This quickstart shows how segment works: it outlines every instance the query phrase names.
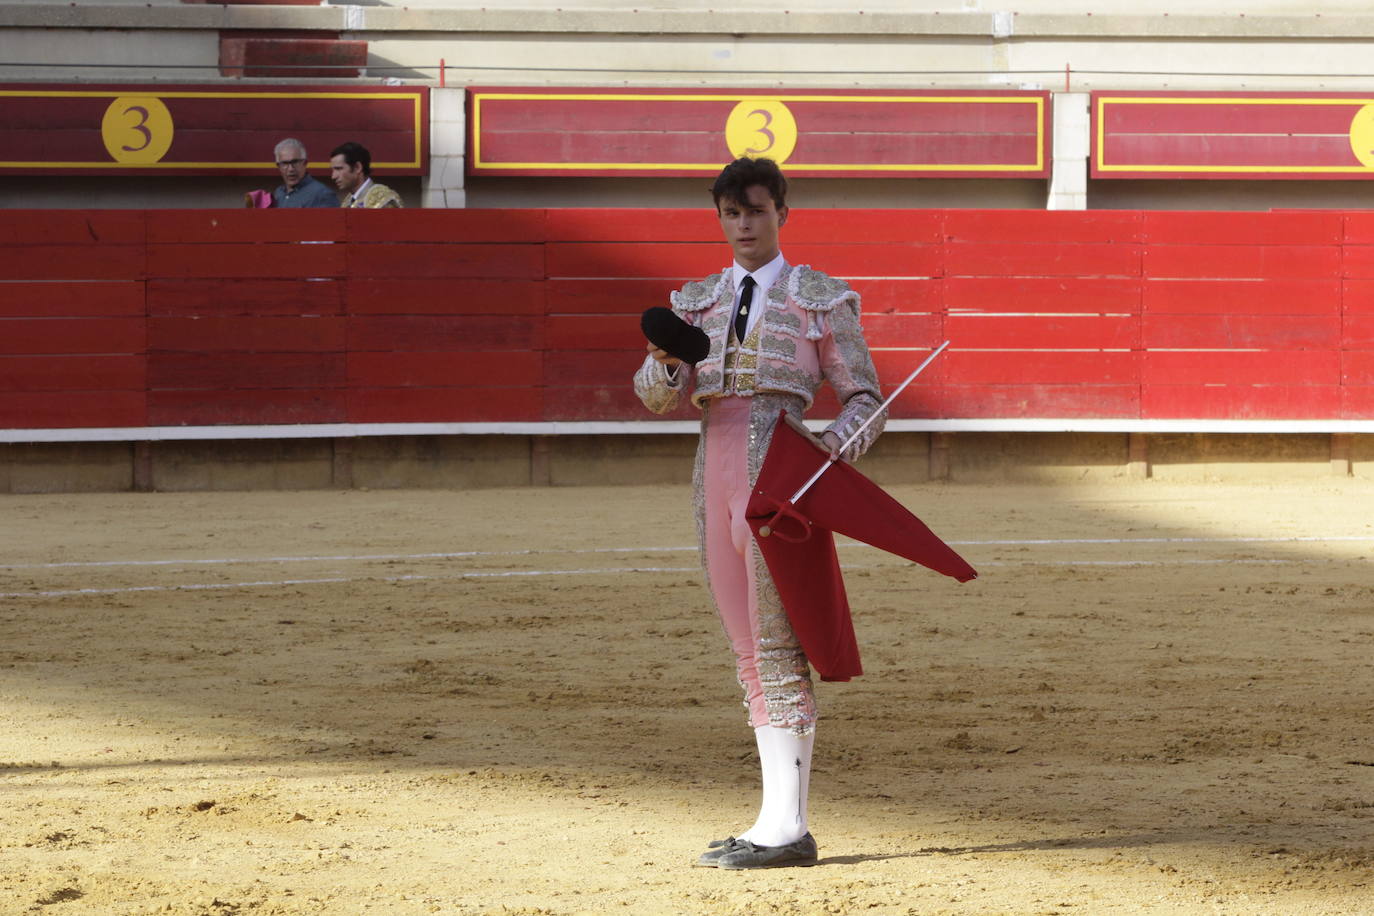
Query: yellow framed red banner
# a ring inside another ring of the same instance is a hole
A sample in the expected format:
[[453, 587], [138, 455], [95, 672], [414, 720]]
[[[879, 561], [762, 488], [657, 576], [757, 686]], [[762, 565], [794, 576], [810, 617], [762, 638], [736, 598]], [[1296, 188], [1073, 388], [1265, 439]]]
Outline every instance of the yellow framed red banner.
[[109, 175], [162, 174], [261, 174], [272, 167], [273, 145], [287, 136], [301, 139], [317, 162], [325, 162], [329, 150], [346, 141], [361, 142], [373, 155], [373, 167], [394, 175], [422, 175], [428, 170], [429, 97], [427, 87], [252, 86], [11, 84], [0, 86], [0, 123], [6, 124], [4, 148], [0, 150], [0, 173], [50, 174], [95, 173]]
[[1092, 178], [1171, 179], [1361, 179], [1374, 177], [1374, 93], [1253, 93], [1105, 92], [1092, 93], [1092, 141], [1091, 172]]
[[777, 160], [792, 175], [819, 177], [928, 177], [1047, 178], [1050, 159], [1050, 93], [1038, 91], [831, 90], [781, 92], [775, 89], [723, 90], [490, 88], [469, 89], [469, 175], [624, 175], [693, 176], [719, 171], [723, 163], [740, 156], [766, 156]]

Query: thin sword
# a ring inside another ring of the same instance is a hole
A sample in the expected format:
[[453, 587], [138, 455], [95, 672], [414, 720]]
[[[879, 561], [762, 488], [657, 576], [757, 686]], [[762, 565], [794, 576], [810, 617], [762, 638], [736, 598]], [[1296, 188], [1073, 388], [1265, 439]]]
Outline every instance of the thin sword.
[[[840, 447], [837, 454], [842, 453], [852, 445], [869, 425], [895, 400], [898, 395], [950, 345], [950, 341], [946, 340], [923, 361], [902, 383], [898, 385], [880, 406]], [[838, 459], [830, 456], [809, 480], [808, 480], [794, 493], [789, 502], [795, 504], [811, 487]]]

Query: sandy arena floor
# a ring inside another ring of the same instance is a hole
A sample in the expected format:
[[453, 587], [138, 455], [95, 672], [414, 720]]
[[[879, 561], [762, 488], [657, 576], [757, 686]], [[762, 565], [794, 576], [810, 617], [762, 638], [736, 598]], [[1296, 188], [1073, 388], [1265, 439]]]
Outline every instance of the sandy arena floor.
[[842, 548], [868, 674], [851, 684], [823, 684], [810, 818], [824, 859], [817, 868], [739, 874], [688, 867], [707, 841], [747, 827], [756, 808], [756, 769], [726, 649], [696, 568], [686, 488], [0, 496], [0, 914], [275, 914], [750, 914], [1356, 914], [1374, 910], [1374, 485], [1364, 480], [1272, 485], [1131, 483], [1027, 487], [922, 486], [893, 491], [978, 566], [983, 578], [963, 586], [862, 546]]

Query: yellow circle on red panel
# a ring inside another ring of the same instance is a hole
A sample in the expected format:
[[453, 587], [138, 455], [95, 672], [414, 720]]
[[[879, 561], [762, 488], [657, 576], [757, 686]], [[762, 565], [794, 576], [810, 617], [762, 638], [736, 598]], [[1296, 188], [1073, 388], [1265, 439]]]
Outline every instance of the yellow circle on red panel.
[[109, 154], [115, 161], [132, 165], [152, 164], [161, 160], [171, 146], [174, 130], [171, 114], [164, 103], [156, 97], [136, 96], [123, 96], [115, 99], [106, 109], [101, 126], [102, 139]]
[[726, 122], [726, 139], [728, 148], [734, 157], [767, 157], [781, 164], [791, 155], [795, 148], [798, 137], [796, 121], [791, 112], [781, 101], [763, 98], [747, 98], [738, 103], [731, 112]]
[[1374, 168], [1374, 104], [1368, 104], [1360, 108], [1352, 119], [1349, 130], [1350, 144], [1354, 154], [1361, 164], [1368, 168]]

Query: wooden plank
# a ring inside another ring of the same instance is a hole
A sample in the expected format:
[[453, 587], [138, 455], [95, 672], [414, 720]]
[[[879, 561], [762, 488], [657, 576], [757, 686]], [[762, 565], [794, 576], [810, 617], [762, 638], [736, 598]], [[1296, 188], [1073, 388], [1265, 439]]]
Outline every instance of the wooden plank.
[[1341, 317], [1337, 315], [1270, 315], [1214, 314], [1210, 315], [1146, 314], [1143, 321], [1141, 344], [1147, 349], [1160, 348], [1226, 349], [1255, 348], [1286, 350], [1332, 349], [1339, 346], [1341, 338]]
[[178, 391], [156, 390], [148, 393], [148, 421], [152, 426], [340, 423], [347, 421], [346, 392], [342, 389], [322, 389], [259, 390], [243, 389], [228, 391]]
[[[597, 421], [653, 419], [627, 385], [585, 386], [557, 385], [543, 389], [544, 405], [541, 419], [548, 421]], [[695, 416], [689, 415], [683, 418], [694, 419], [700, 415], [691, 407]]]
[[639, 314], [650, 306], [669, 307], [670, 293], [683, 285], [680, 280], [673, 278], [593, 278], [551, 278], [543, 284], [546, 297], [545, 312], [550, 315], [589, 314]]
[[575, 315], [571, 316], [550, 316], [545, 321], [545, 345], [550, 352], [557, 354], [570, 350], [618, 351], [627, 352], [643, 351], [645, 343], [637, 315]]
[[786, 250], [790, 263], [810, 265], [833, 276], [849, 280], [856, 285], [862, 281], [852, 279], [859, 277], [927, 277], [940, 276], [943, 269], [943, 246], [893, 243], [855, 244], [799, 244], [788, 242]]
[[699, 279], [729, 268], [733, 259], [729, 247], [721, 242], [705, 243], [605, 243], [551, 242], [545, 246], [548, 278], [672, 278]]
[[149, 355], [147, 371], [148, 387], [153, 390], [321, 389], [342, 387], [345, 383], [345, 353], [214, 352], [210, 353], [154, 353]]
[[142, 318], [71, 318], [35, 319], [17, 318], [0, 321], [0, 354], [10, 355], [65, 354], [138, 354], [145, 350], [145, 327]]
[[143, 390], [146, 386], [146, 360], [142, 355], [93, 354], [89, 355], [38, 356], [0, 356], [0, 390], [33, 392], [48, 391]]
[[478, 351], [460, 352], [352, 352], [347, 356], [347, 383], [349, 388], [446, 388], [490, 385], [499, 380], [503, 385], [535, 387], [540, 384], [542, 373], [542, 354], [535, 351]]
[[[888, 391], [901, 381], [926, 359], [938, 344], [933, 340], [930, 346], [901, 349], [886, 349], [875, 346], [870, 352], [883, 390]], [[950, 350], [927, 368], [913, 385], [934, 386], [943, 383], [948, 374], [946, 357], [954, 351]]]
[[929, 314], [942, 313], [943, 280], [930, 278], [865, 278], [852, 281], [850, 286], [861, 295], [861, 318], [866, 323], [869, 316], [878, 315]]
[[1146, 248], [1143, 255], [1144, 275], [1148, 278], [1194, 278], [1321, 279], [1339, 275], [1342, 248], [1334, 246], [1230, 245], [1194, 245], [1153, 245]]
[[166, 318], [157, 317], [148, 319], [148, 348], [152, 351], [177, 351], [199, 353], [242, 351], [253, 352], [336, 352], [344, 349], [346, 338], [345, 332], [347, 319], [333, 316], [310, 317], [244, 316], [240, 317]]
[[1247, 351], [1193, 350], [1189, 351], [1146, 351], [1143, 356], [1141, 380], [1148, 385], [1273, 385], [1277, 386], [1334, 385], [1339, 383], [1339, 354], [1333, 351], [1273, 350]]
[[107, 245], [143, 245], [146, 239], [145, 219], [147, 210], [39, 210], [0, 210], [0, 247], [51, 245], [76, 246]]
[[1341, 303], [1342, 311], [1348, 315], [1370, 313], [1374, 313], [1374, 279], [1346, 279], [1341, 282]]
[[1141, 274], [1141, 247], [1133, 244], [1036, 242], [1018, 243], [951, 243], [947, 245], [944, 271], [947, 276], [997, 277], [1010, 276], [1041, 277], [1135, 277]]
[[463, 278], [369, 279], [351, 279], [347, 285], [347, 308], [351, 315], [477, 315], [482, 314], [540, 316], [545, 312], [545, 285], [535, 280], [479, 279]]
[[544, 278], [544, 246], [532, 244], [467, 244], [375, 243], [348, 245], [348, 274], [350, 278], [486, 278], [516, 280], [539, 280]]
[[1374, 350], [1351, 350], [1342, 352], [1340, 356], [1341, 375], [1340, 380], [1342, 385], [1351, 386], [1359, 386], [1374, 385]]
[[[541, 384], [549, 390], [567, 386], [578, 387], [631, 388], [633, 376], [642, 363], [644, 352], [642, 348], [617, 354], [596, 350], [545, 351], [540, 354], [542, 365]], [[635, 403], [641, 412], [645, 410], [636, 398]]]
[[720, 225], [708, 191], [704, 191], [700, 196], [701, 207], [691, 208], [559, 208], [546, 210], [546, 242], [594, 243], [598, 242], [629, 243], [722, 243], [722, 235]]
[[1344, 237], [1344, 216], [1337, 212], [1290, 211], [1284, 212], [1165, 211], [1144, 211], [1142, 229], [1144, 240], [1151, 245], [1275, 245], [1298, 246], [1339, 244]]
[[1349, 211], [1342, 214], [1343, 222], [1343, 242], [1347, 245], [1374, 245], [1374, 211]]
[[1136, 384], [1140, 377], [1140, 354], [1132, 352], [1092, 351], [1054, 351], [1036, 350], [1024, 351], [992, 350], [972, 351], [952, 348], [943, 355], [945, 377], [950, 384], [963, 385], [1093, 385]]
[[1374, 313], [1351, 313], [1343, 317], [1340, 347], [1348, 349], [1374, 349]]
[[1364, 420], [1374, 415], [1374, 385], [1369, 386], [1344, 386], [1340, 392], [1339, 418]]
[[948, 241], [956, 243], [976, 243], [999, 242], [1025, 243], [1040, 239], [1052, 239], [1058, 243], [1138, 243], [1141, 239], [1141, 213], [1133, 211], [1091, 211], [999, 210], [972, 209], [944, 211], [944, 227]]
[[92, 317], [143, 316], [145, 308], [145, 286], [142, 281], [48, 282], [5, 282], [0, 279], [0, 318], [19, 317]]
[[1251, 385], [1235, 384], [1185, 385], [1158, 384], [1142, 386], [1142, 416], [1147, 419], [1168, 418], [1218, 419], [1304, 419], [1332, 416], [1341, 398], [1341, 389], [1334, 385]]
[[403, 351], [430, 352], [440, 351], [459, 352], [478, 350], [535, 350], [543, 348], [544, 326], [521, 316], [473, 316], [354, 316], [348, 320], [348, 349], [350, 353]]
[[988, 312], [1005, 313], [1028, 312], [1053, 313], [1138, 313], [1141, 306], [1141, 280], [1129, 278], [1074, 277], [946, 277], [941, 285], [945, 307], [951, 312]]
[[550, 211], [534, 208], [474, 209], [408, 208], [397, 210], [340, 210], [346, 215], [347, 237], [351, 243], [384, 243], [407, 242], [455, 244], [459, 243], [514, 244], [522, 245], [539, 244], [549, 237], [548, 215]]
[[1051, 384], [1027, 385], [970, 385], [948, 384], [941, 388], [937, 416], [963, 418], [1132, 418], [1139, 413], [1139, 387], [1132, 384], [1105, 385]]
[[530, 387], [510, 387], [396, 388], [363, 388], [350, 390], [348, 420], [355, 423], [416, 422], [534, 422], [542, 419], [542, 390]]
[[18, 429], [111, 427], [139, 427], [147, 425], [145, 394], [141, 391], [115, 390], [16, 392], [0, 390], [0, 427]]
[[897, 315], [865, 313], [861, 321], [866, 340], [871, 348], [910, 348], [914, 347], [931, 348], [939, 345], [946, 337], [944, 316], [936, 314], [913, 314]]
[[148, 276], [156, 278], [265, 278], [340, 277], [345, 273], [345, 246], [332, 244], [295, 244], [263, 243], [259, 244], [153, 244], [148, 247]]
[[[1342, 302], [1342, 282], [1334, 276], [1320, 279], [1265, 279], [1239, 280], [1217, 279], [1146, 279], [1142, 287], [1143, 311], [1155, 314], [1214, 314], [1331, 315], [1340, 313]], [[1374, 301], [1374, 284], [1370, 284], [1371, 301]]]
[[1342, 259], [1339, 275], [1346, 278], [1365, 279], [1374, 278], [1374, 246], [1348, 244], [1341, 249]]
[[345, 240], [345, 210], [318, 208], [271, 208], [273, 209], [147, 210], [148, 240], [151, 244], [184, 244], [195, 243], [218, 244], [295, 243], [309, 241], [328, 241], [339, 242]]
[[263, 279], [247, 277], [235, 279], [155, 279], [147, 282], [147, 312], [153, 317], [306, 316], [338, 315], [343, 313], [345, 282], [330, 278], [316, 280], [296, 279]]
[[962, 348], [1023, 350], [1058, 349], [1138, 349], [1140, 345], [1140, 326], [1138, 316], [1062, 315], [974, 315], [954, 314], [945, 318], [944, 335], [952, 340], [957, 340]]
[[7, 281], [33, 280], [44, 281], [134, 280], [141, 280], [145, 275], [145, 248], [141, 245], [103, 244], [18, 246], [0, 246], [0, 277]]

